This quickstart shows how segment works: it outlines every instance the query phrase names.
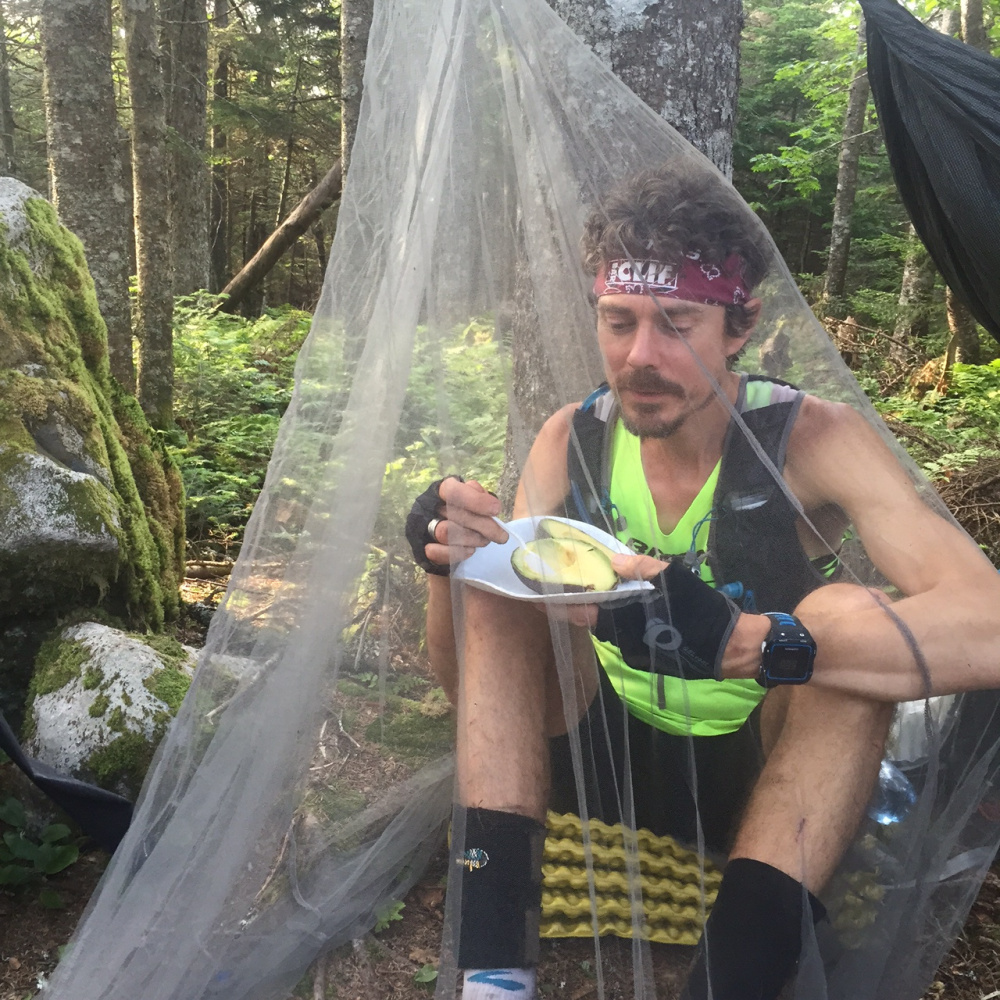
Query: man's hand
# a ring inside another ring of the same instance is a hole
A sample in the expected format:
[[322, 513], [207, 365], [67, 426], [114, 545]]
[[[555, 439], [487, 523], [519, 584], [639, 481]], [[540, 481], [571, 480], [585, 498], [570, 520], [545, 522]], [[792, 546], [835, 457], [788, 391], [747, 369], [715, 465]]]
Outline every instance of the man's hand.
[[[493, 518], [500, 512], [500, 501], [475, 480], [464, 482], [456, 477], [449, 477], [434, 484], [416, 500], [407, 521], [407, 536], [419, 565], [433, 573], [446, 574], [450, 565], [468, 557], [478, 548], [492, 542], [504, 543], [509, 536]], [[419, 557], [421, 542], [423, 547], [425, 566]]]
[[[619, 612], [603, 612], [614, 622], [612, 626], [628, 647], [637, 667], [649, 657], [649, 665], [640, 668], [672, 673], [684, 666], [689, 676], [713, 676], [717, 678], [756, 678], [761, 660], [761, 646], [771, 627], [766, 616], [743, 612], [676, 560], [671, 563], [646, 555], [615, 555], [611, 565], [622, 579], [654, 581], [660, 594], [646, 611], [644, 635], [631, 634], [644, 629], [635, 604]], [[663, 624], [659, 632], [649, 627], [657, 617]], [[658, 657], [654, 651], [657, 641], [664, 649]]]

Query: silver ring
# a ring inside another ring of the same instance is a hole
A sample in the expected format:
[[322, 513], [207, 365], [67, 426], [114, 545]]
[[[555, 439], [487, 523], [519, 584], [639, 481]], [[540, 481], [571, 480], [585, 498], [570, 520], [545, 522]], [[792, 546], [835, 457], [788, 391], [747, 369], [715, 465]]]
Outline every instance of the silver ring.
[[427, 533], [431, 541], [432, 542], [437, 543], [436, 535], [436, 531], [439, 524], [446, 520], [445, 518], [439, 518], [435, 517], [428, 522], [427, 529]]

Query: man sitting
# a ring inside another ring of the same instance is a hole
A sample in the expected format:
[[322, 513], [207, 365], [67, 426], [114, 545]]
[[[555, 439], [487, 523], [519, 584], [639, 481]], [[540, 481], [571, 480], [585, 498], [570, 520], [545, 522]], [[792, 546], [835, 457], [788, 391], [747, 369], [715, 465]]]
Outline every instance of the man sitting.
[[[996, 643], [1000, 633], [1000, 580], [969, 538], [922, 503], [909, 479], [866, 420], [849, 407], [800, 393], [788, 385], [740, 376], [731, 367], [753, 332], [763, 303], [753, 293], [766, 274], [772, 248], [736, 194], [717, 180], [666, 167], [633, 176], [594, 213], [584, 230], [584, 261], [595, 280], [597, 335], [609, 388], [548, 418], [533, 445], [517, 492], [514, 517], [552, 513], [606, 520], [635, 553], [612, 560], [619, 577], [653, 580], [655, 598], [612, 610], [587, 606], [534, 608], [472, 587], [461, 588], [461, 651], [455, 640], [449, 567], [489, 542], [506, 542], [497, 500], [477, 483], [448, 477], [418, 499], [406, 527], [416, 558], [429, 573], [428, 644], [433, 669], [457, 707], [458, 799], [455, 839], [490, 858], [463, 877], [459, 955], [467, 1000], [534, 993], [543, 819], [550, 802], [565, 810], [577, 804], [567, 729], [588, 748], [583, 784], [588, 814], [668, 833], [730, 859], [686, 989], [696, 1000], [776, 997], [799, 956], [804, 907], [818, 920], [824, 912], [817, 898], [859, 823], [875, 782], [895, 701], [996, 685]], [[876, 567], [903, 596], [895, 603], [859, 585], [830, 581], [840, 540], [850, 524]], [[764, 613], [737, 607], [728, 595], [749, 590]], [[628, 774], [635, 792], [634, 807], [622, 808]], [[583, 441], [604, 441], [595, 463]], [[560, 679], [556, 661], [574, 667]]]

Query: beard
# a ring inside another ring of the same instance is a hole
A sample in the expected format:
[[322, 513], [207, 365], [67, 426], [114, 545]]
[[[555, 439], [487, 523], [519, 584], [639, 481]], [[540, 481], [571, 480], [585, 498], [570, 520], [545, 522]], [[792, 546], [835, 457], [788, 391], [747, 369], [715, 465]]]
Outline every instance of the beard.
[[627, 431], [641, 439], [666, 439], [676, 434], [691, 416], [710, 405], [714, 398], [712, 392], [697, 405], [670, 419], [664, 419], [658, 415], [659, 407], [657, 403], [633, 403], [633, 412], [628, 412], [622, 403], [622, 393], [627, 390], [639, 392], [654, 392], [673, 397], [682, 402], [687, 400], [687, 393], [681, 385], [663, 378], [655, 372], [643, 368], [623, 376], [611, 387], [618, 402], [620, 415]]

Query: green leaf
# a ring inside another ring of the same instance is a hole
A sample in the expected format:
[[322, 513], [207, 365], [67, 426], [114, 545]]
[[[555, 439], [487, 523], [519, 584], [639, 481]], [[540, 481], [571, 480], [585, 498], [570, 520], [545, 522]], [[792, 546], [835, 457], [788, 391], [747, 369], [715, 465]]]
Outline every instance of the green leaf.
[[376, 920], [374, 927], [374, 933], [380, 933], [386, 930], [393, 922], [402, 920], [402, 910], [406, 907], [404, 902], [397, 900], [393, 900], [384, 904], [376, 910], [375, 916]]
[[65, 869], [79, 859], [79, 850], [77, 846], [72, 844], [66, 845], [55, 845], [45, 844], [39, 850], [40, 854], [44, 851], [44, 857], [36, 861], [36, 865], [47, 875], [55, 874]]
[[414, 983], [425, 984], [433, 983], [438, 978], [438, 970], [433, 965], [428, 963], [423, 965], [414, 975]]
[[15, 859], [22, 859], [32, 861], [36, 859], [39, 850], [39, 846], [31, 841], [23, 837], [20, 833], [13, 831], [8, 831], [3, 834], [3, 840]]
[[43, 843], [55, 843], [71, 836], [71, 831], [69, 827], [64, 824], [51, 824], [42, 832], [41, 839]]
[[24, 808], [21, 802], [13, 797], [8, 797], [0, 806], [0, 820], [19, 829], [24, 827], [26, 823], [26, 816]]
[[11, 864], [0, 867], [0, 885], [8, 885], [15, 886], [24, 884], [32, 879], [34, 873], [27, 867], [20, 865]]
[[46, 886], [41, 889], [39, 893], [39, 902], [44, 908], [52, 910], [65, 909], [66, 905], [60, 893], [54, 889]]

